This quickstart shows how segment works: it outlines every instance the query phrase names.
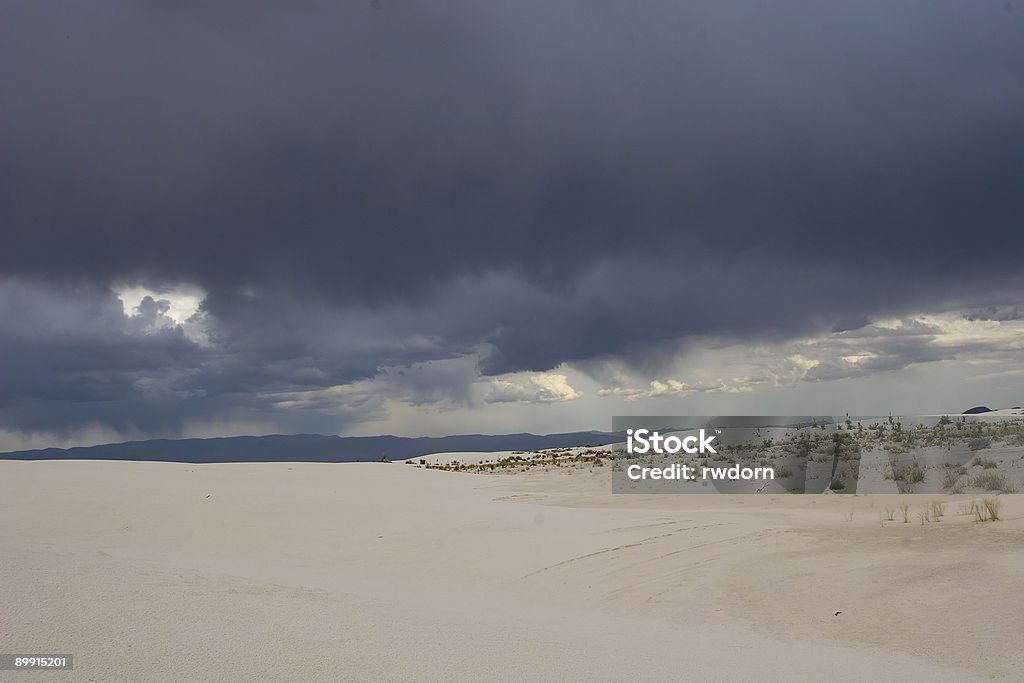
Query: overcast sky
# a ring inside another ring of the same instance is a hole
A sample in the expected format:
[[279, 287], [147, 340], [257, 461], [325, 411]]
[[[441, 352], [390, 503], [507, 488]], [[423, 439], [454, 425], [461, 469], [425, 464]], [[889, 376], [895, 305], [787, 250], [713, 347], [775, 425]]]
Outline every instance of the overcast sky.
[[614, 414], [913, 413], [1024, 405], [1024, 6], [1012, 0], [845, 1], [371, 0], [364, 2], [193, 0], [80, 2], [11, 1], [0, 4], [0, 449], [149, 437], [308, 432], [426, 434], [607, 429]]

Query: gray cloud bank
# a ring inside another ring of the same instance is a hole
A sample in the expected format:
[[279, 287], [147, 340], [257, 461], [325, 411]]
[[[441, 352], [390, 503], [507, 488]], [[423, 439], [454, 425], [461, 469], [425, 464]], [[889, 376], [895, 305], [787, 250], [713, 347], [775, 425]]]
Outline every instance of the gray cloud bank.
[[[1024, 15], [995, 2], [729, 3], [495, 2], [383, 0], [371, 3], [193, 2], [4, 3], [0, 8], [0, 305], [2, 309], [0, 427], [54, 429], [89, 423], [153, 430], [201, 415], [274, 411], [270, 393], [330, 387], [377, 376], [381, 369], [480, 354], [479, 372], [493, 375], [617, 357], [643, 369], [697, 338], [773, 339], [860, 327], [878, 315], [958, 304], [995, 320], [1021, 302], [1020, 254], [1024, 245]], [[167, 319], [158, 297], [125, 314], [108, 288], [122, 282], [198, 285], [206, 294], [201, 317], [205, 342]], [[395, 380], [410, 400], [464, 399], [456, 380]], [[350, 416], [355, 421], [380, 409], [379, 399], [366, 399]]]

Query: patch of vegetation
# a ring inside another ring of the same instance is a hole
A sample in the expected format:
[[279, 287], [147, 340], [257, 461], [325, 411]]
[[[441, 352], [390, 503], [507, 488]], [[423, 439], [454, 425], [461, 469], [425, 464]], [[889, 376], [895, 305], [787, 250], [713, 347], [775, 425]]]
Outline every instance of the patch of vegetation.
[[900, 512], [902, 517], [903, 523], [909, 523], [909, 516], [910, 506], [902, 502], [899, 507]]
[[947, 468], [944, 473], [942, 487], [945, 489], [953, 489], [957, 488], [961, 476], [963, 476], [967, 471], [961, 466], [955, 466], [957, 467]]
[[[430, 464], [424, 459], [419, 460], [426, 468], [447, 471], [485, 473], [514, 472], [524, 472], [537, 467], [543, 468], [546, 472], [550, 467], [602, 467], [605, 463], [608, 453], [602, 449], [585, 447], [581, 449], [567, 448], [557, 448], [540, 451], [516, 451], [507, 456], [492, 461], [488, 459], [475, 463], [463, 463], [457, 460], [446, 463], [438, 463]], [[616, 468], [621, 467], [613, 462]]]
[[[1024, 418], [985, 422], [968, 416], [946, 416], [930, 420], [910, 420], [894, 416], [864, 425], [848, 417], [838, 422], [820, 422], [765, 434], [759, 429], [740, 436], [740, 443], [723, 443], [716, 454], [693, 455], [676, 461], [686, 464], [739, 464], [774, 468], [776, 477], [782, 479], [801, 476], [817, 462], [818, 473], [833, 465], [828, 488], [834, 491], [849, 490], [860, 475], [861, 457], [864, 452], [889, 453], [889, 461], [881, 464], [880, 476], [896, 482], [899, 493], [919, 492], [941, 482], [941, 490], [956, 493], [976, 487], [987, 491], [1010, 492], [1015, 481], [1007, 467], [1018, 464], [1016, 455], [1012, 458], [1001, 451], [998, 457], [986, 457], [987, 449], [1024, 446]], [[431, 463], [420, 457], [420, 467], [450, 471], [489, 473], [522, 472], [537, 468], [593, 469], [610, 465], [617, 472], [630, 463], [659, 464], [651, 455], [612, 453], [606, 448], [578, 447], [519, 452], [497, 456], [494, 460], [475, 463]], [[933, 520], [940, 516], [930, 507], [928, 517]], [[951, 451], [950, 455], [943, 459], [942, 451]]]
[[986, 472], [971, 479], [971, 486], [991, 491], [996, 491], [1006, 493], [1011, 493], [1015, 490], [1013, 486], [1005, 475], [992, 472]]
[[970, 450], [974, 451], [988, 449], [992, 447], [992, 438], [989, 436], [976, 436], [978, 437], [971, 438], [968, 443]]
[[984, 498], [979, 504], [972, 500], [970, 508], [975, 517], [976, 522], [994, 521], [998, 521], [1001, 503], [998, 499], [992, 498]]
[[925, 478], [925, 468], [916, 458], [909, 464], [893, 466], [893, 477], [898, 485], [898, 490], [902, 493], [910, 492], [913, 485], [924, 482]]
[[990, 520], [994, 521], [999, 520], [999, 514], [1001, 503], [998, 499], [992, 498], [985, 498], [982, 502], [982, 506], [985, 510]]

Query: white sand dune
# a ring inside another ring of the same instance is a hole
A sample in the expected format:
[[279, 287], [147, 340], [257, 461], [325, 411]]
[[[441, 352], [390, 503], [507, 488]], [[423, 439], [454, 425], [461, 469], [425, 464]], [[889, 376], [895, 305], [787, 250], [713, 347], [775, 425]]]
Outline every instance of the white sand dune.
[[980, 524], [957, 514], [957, 499], [948, 498], [946, 517], [939, 523], [880, 522], [884, 508], [905, 500], [915, 507], [933, 498], [886, 496], [639, 496], [610, 494], [609, 468], [489, 475], [446, 472], [396, 464], [217, 464], [0, 461], [0, 642], [3, 651], [72, 653], [75, 671], [0, 675], [1, 680], [93, 681], [254, 680], [594, 680], [890, 680], [919, 681], [1019, 680], [1024, 664], [1019, 635], [1024, 631], [1024, 500], [1002, 495], [1002, 521]]
[[1001, 409], [995, 410], [985, 413], [976, 414], [971, 417], [1001, 418], [1015, 416], [1024, 416], [1024, 409], [1020, 408], [1009, 408], [1005, 409]]

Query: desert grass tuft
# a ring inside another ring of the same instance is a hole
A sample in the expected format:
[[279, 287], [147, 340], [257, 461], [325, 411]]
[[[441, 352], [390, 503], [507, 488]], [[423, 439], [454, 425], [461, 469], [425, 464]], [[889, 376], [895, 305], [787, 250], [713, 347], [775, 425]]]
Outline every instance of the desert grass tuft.
[[999, 515], [1001, 503], [997, 498], [986, 498], [982, 500], [982, 505], [986, 511], [989, 519], [994, 521], [999, 520]]
[[1001, 503], [998, 499], [986, 497], [979, 504], [972, 501], [972, 507], [976, 522], [995, 521], [1000, 519], [999, 515]]
[[946, 489], [952, 489], [956, 488], [961, 477], [964, 473], [963, 467], [949, 468], [945, 471], [942, 486]]
[[972, 486], [990, 491], [995, 491], [1009, 493], [1014, 492], [1014, 487], [1005, 475], [992, 472], [986, 472], [972, 478], [971, 483]]
[[909, 523], [909, 516], [910, 506], [902, 502], [899, 507], [902, 517], [904, 523]]

